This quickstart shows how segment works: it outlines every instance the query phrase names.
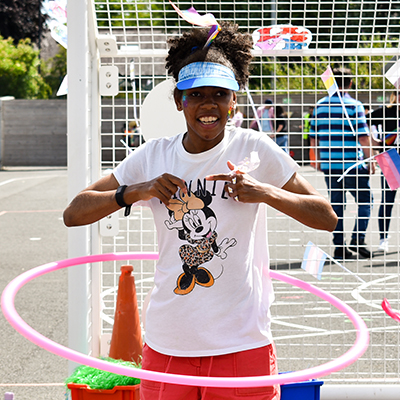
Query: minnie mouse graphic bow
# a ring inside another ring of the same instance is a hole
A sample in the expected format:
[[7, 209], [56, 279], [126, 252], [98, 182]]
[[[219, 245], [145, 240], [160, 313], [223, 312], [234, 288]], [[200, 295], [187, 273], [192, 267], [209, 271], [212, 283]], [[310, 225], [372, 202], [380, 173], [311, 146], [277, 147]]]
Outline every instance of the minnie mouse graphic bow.
[[186, 194], [181, 191], [179, 192], [180, 199], [171, 199], [169, 205], [166, 207], [170, 210], [174, 212], [175, 221], [182, 220], [183, 216], [191, 210], [201, 210], [204, 206], [204, 202], [200, 199], [196, 197], [194, 193]]

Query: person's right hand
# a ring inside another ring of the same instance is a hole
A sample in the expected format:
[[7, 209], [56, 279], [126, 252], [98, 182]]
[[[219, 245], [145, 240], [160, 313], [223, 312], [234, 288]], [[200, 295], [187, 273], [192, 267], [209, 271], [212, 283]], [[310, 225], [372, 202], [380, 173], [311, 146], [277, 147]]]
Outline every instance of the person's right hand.
[[166, 205], [168, 205], [173, 195], [180, 189], [187, 195], [187, 189], [184, 181], [180, 178], [168, 173], [165, 173], [147, 182], [141, 183], [137, 185], [134, 185], [139, 192], [141, 200], [145, 201], [149, 200], [154, 197], [158, 198], [162, 202]]

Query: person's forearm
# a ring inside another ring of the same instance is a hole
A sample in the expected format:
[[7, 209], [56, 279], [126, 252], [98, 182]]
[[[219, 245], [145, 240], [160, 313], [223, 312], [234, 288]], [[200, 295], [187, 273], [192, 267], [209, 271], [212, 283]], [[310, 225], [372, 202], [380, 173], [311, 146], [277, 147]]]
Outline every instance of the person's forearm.
[[[64, 221], [67, 226], [77, 226], [90, 224], [96, 222], [118, 210], [121, 208], [118, 204], [115, 197], [116, 193], [116, 189], [102, 191], [89, 189], [86, 189], [80, 193], [73, 199], [64, 212]], [[129, 205], [137, 202], [143, 199], [141, 191], [143, 184], [140, 183], [128, 186], [124, 192], [123, 197], [124, 202]]]
[[[370, 137], [368, 136], [362, 136], [364, 137], [360, 137], [359, 141], [362, 147], [364, 155], [364, 159], [368, 159], [374, 155], [374, 151], [372, 146]], [[375, 162], [374, 158], [373, 159], [369, 161], [368, 168], [370, 174], [374, 174], [376, 169]]]
[[309, 227], [322, 230], [333, 231], [337, 224], [337, 217], [329, 203], [325, 198], [318, 194], [299, 194], [290, 192], [286, 190], [267, 185], [266, 186], [263, 201], [264, 202], [277, 210], [293, 218], [299, 222]]
[[372, 156], [373, 154], [373, 150], [371, 140], [369, 136], [364, 136], [359, 138], [359, 143], [361, 144], [365, 159], [366, 158], [368, 158]]
[[63, 216], [65, 225], [69, 227], [74, 226], [79, 226], [91, 224], [111, 214], [121, 208], [115, 201], [115, 190], [101, 192], [92, 190], [87, 190], [78, 194], [65, 209]]

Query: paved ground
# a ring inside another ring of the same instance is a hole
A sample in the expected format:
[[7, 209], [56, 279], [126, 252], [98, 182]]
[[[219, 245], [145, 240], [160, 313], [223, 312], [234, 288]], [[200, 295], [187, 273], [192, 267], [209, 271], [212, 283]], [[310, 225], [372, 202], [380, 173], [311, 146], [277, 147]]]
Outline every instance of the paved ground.
[[[366, 283], [362, 283], [333, 263], [328, 263], [323, 270], [331, 273], [319, 282], [299, 269], [304, 251], [304, 244], [310, 239], [332, 255], [331, 235], [303, 229], [295, 222], [283, 217], [273, 209], [269, 211], [271, 254], [277, 260], [272, 267], [281, 270], [288, 270], [301, 279], [309, 281], [345, 300], [359, 312], [366, 321], [371, 333], [371, 344], [364, 358], [353, 367], [349, 368], [335, 379], [338, 383], [354, 376], [365, 376], [369, 382], [372, 375], [379, 381], [386, 377], [388, 382], [398, 383], [400, 372], [399, 325], [385, 315], [380, 308], [381, 298], [392, 296], [392, 306], [399, 308], [399, 267], [398, 258], [399, 230], [398, 205], [393, 218], [391, 243], [394, 247], [388, 256], [345, 263], [346, 267], [363, 279]], [[62, 221], [62, 211], [67, 203], [67, 169], [43, 169], [13, 169], [0, 171], [0, 292], [14, 278], [26, 270], [49, 262], [67, 258], [67, 231]], [[327, 304], [302, 291], [275, 282], [276, 302], [272, 309], [274, 334], [279, 354], [281, 370], [294, 370], [308, 368], [325, 353], [329, 359], [344, 353], [355, 338], [350, 322]], [[0, 400], [7, 391], [14, 392], [16, 400], [46, 399], [61, 399], [65, 397], [65, 390], [62, 383], [68, 375], [68, 362], [37, 347], [16, 332], [1, 314], [0, 319], [0, 331], [2, 342], [0, 349]], [[22, 289], [16, 298], [16, 307], [23, 319], [45, 336], [67, 346], [67, 270], [61, 270], [35, 280]], [[367, 240], [375, 250], [378, 244], [377, 225], [377, 206], [375, 205]], [[322, 192], [325, 187], [322, 177], [316, 175], [308, 166], [301, 171]], [[350, 233], [355, 210], [355, 205], [350, 200], [347, 210], [349, 217], [346, 228]], [[372, 179], [376, 205], [380, 197], [378, 176]]]
[[[62, 211], [67, 201], [67, 169], [12, 169], [0, 172], [0, 230], [1, 234], [0, 249], [0, 292], [14, 278], [24, 271], [51, 261], [67, 258], [67, 230], [62, 221]], [[64, 399], [65, 390], [62, 384], [68, 373], [67, 361], [41, 349], [24, 338], [12, 328], [1, 313], [0, 320], [0, 334], [2, 341], [0, 348], [0, 399], [4, 398], [4, 392], [14, 392], [16, 400]], [[39, 332], [57, 342], [67, 346], [67, 274], [65, 269], [42, 277], [30, 283], [19, 292], [16, 299], [16, 307], [22, 318]]]

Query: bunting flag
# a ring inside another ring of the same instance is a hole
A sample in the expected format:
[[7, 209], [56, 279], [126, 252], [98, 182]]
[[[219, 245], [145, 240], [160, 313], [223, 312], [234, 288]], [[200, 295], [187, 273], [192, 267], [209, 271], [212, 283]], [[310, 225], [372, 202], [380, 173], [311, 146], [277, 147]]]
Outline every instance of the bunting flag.
[[194, 7], [190, 7], [187, 11], [182, 11], [170, 0], [170, 3], [175, 10], [178, 14], [180, 16], [184, 19], [189, 23], [195, 25], [206, 27], [206, 26], [210, 26], [219, 25], [215, 18], [213, 14], [208, 13], [204, 15], [199, 14]]
[[391, 190], [395, 190], [400, 187], [400, 157], [395, 148], [393, 148], [377, 155], [375, 157], [386, 179]]
[[353, 125], [348, 113], [342, 97], [340, 93], [339, 88], [335, 79], [335, 77], [332, 70], [330, 66], [328, 66], [326, 70], [321, 76], [321, 77], [326, 88], [328, 92], [329, 97], [333, 96], [336, 92], [338, 92], [337, 93], [345, 114], [350, 127], [354, 135], [356, 135]]
[[309, 240], [304, 254], [302, 263], [301, 268], [312, 275], [319, 280], [321, 280], [321, 276], [326, 259], [328, 256], [324, 251], [310, 241]]
[[67, 1], [65, 0], [53, 0], [55, 1], [44, 0], [42, 3], [42, 13], [48, 15], [50, 19], [53, 19], [58, 21], [63, 24], [68, 22], [67, 21]]
[[66, 49], [67, 49], [68, 38], [67, 31], [67, 26], [58, 22], [54, 20], [51, 20], [48, 24], [49, 27], [51, 32], [51, 37]]
[[321, 75], [322, 80], [327, 90], [330, 97], [336, 93], [339, 89], [334, 76], [332, 70], [330, 66], [328, 66], [326, 71]]
[[256, 29], [252, 34], [254, 47], [263, 50], [299, 50], [308, 48], [309, 45], [312, 40], [312, 34], [310, 30], [304, 27], [289, 25], [271, 25], [273, 26], [264, 27]]
[[396, 128], [396, 130], [385, 135], [385, 143], [388, 147], [389, 146], [393, 145], [396, 140], [398, 134], [398, 130]]
[[397, 60], [387, 71], [385, 74], [385, 76], [398, 90], [400, 87], [400, 60]]
[[210, 46], [212, 42], [216, 37], [221, 29], [220, 25], [216, 20], [213, 14], [209, 13], [202, 15], [199, 14], [194, 7], [190, 7], [188, 10], [182, 11], [170, 0], [168, 0], [177, 13], [181, 17], [189, 23], [195, 25], [205, 27], [210, 26], [211, 28], [209, 32], [207, 40], [203, 48]]
[[385, 298], [384, 298], [381, 304], [382, 308], [386, 313], [388, 315], [395, 320], [399, 322], [400, 322], [400, 313], [394, 311], [391, 307], [389, 301]]
[[61, 84], [58, 90], [56, 95], [58, 96], [67, 95], [68, 93], [68, 75], [65, 75]]

